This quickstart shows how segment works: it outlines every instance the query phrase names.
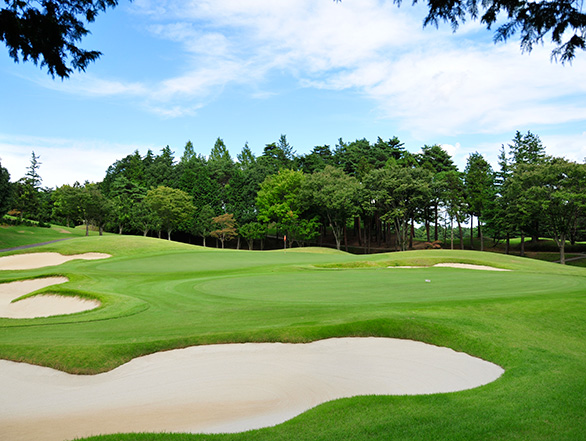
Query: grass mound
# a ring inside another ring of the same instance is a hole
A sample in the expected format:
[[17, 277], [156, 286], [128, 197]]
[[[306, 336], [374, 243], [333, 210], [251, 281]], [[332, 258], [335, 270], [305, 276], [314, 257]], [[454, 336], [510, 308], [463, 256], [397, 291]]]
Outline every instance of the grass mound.
[[[0, 319], [0, 357], [49, 366], [75, 373], [93, 373], [109, 370], [139, 355], [198, 344], [265, 341], [303, 342], [331, 337], [370, 336], [406, 338], [449, 347], [499, 364], [507, 371], [499, 381], [473, 391], [417, 397], [359, 397], [325, 404], [282, 425], [245, 434], [206, 436], [178, 434], [122, 435], [95, 437], [90, 440], [132, 440], [335, 439], [428, 439], [447, 440], [482, 439], [583, 440], [581, 427], [586, 426], [586, 382], [583, 372], [586, 359], [586, 270], [491, 253], [438, 250], [359, 256], [329, 250], [301, 249], [294, 252], [257, 252], [212, 249], [141, 237], [104, 236], [74, 239], [45, 246], [42, 250], [71, 254], [100, 251], [114, 256], [104, 261], [72, 261], [55, 268], [1, 272], [0, 281], [62, 275], [71, 281], [52, 290], [99, 298], [104, 307], [78, 315], [26, 320]], [[441, 262], [478, 264], [514, 270], [508, 273], [429, 267]], [[389, 270], [387, 266], [427, 266], [412, 270]]]

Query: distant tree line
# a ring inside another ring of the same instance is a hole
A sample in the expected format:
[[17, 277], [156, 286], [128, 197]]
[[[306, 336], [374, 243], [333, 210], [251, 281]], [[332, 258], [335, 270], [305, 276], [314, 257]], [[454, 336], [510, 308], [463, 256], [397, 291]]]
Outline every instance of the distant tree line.
[[340, 249], [348, 246], [349, 229], [358, 246], [368, 252], [378, 248], [406, 250], [412, 247], [417, 225], [421, 229], [427, 242], [439, 241], [441, 231], [449, 230], [450, 248], [454, 247], [454, 237], [464, 247], [464, 224], [469, 224], [469, 248], [484, 250], [485, 237], [504, 242], [508, 253], [510, 238], [521, 237], [521, 251], [523, 255], [525, 238], [535, 241], [541, 236], [552, 237], [558, 245], [563, 263], [566, 241], [574, 242], [586, 239], [586, 165], [547, 155], [538, 135], [517, 132], [511, 143], [501, 148], [497, 171], [478, 153], [469, 154], [464, 171], [459, 171], [449, 154], [438, 145], [424, 145], [419, 153], [410, 153], [396, 136], [386, 141], [379, 137], [374, 144], [363, 138], [346, 144], [341, 138], [333, 149], [329, 145], [316, 146], [307, 154], [297, 155], [283, 134], [278, 141], [266, 145], [261, 156], [255, 156], [247, 143], [234, 160], [222, 139], [218, 138], [207, 157], [197, 153], [189, 140], [180, 159], [176, 159], [168, 145], [157, 155], [150, 150], [143, 156], [137, 151], [117, 161], [109, 167], [102, 182], [66, 185], [53, 189], [42, 188], [39, 173], [40, 162], [34, 151], [25, 177], [11, 184], [7, 170], [0, 166], [0, 215], [8, 212], [20, 219], [26, 218], [72, 226], [81, 223], [103, 231], [171, 237], [177, 233], [201, 238], [204, 245], [209, 237], [215, 237], [222, 245], [234, 239], [239, 249], [242, 238], [251, 250], [270, 236], [284, 239], [286, 245], [330, 242]]

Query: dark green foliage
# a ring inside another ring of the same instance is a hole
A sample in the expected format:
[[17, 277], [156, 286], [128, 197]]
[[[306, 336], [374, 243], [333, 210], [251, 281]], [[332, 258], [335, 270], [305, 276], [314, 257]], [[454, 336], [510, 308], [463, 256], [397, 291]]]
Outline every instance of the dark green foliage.
[[2, 166], [0, 161], [0, 218], [10, 210], [12, 201], [12, 186], [10, 182], [10, 175], [7, 169]]
[[206, 238], [210, 236], [215, 227], [215, 223], [213, 219], [215, 216], [213, 209], [208, 205], [204, 205], [199, 209], [195, 215], [193, 223], [193, 227], [192, 232], [197, 235], [201, 236], [203, 239], [203, 246], [206, 247]]
[[[577, 50], [586, 50], [586, 14], [583, 10], [583, 2], [579, 0], [553, 0], [539, 1], [517, 0], [427, 0], [429, 12], [423, 24], [437, 26], [440, 21], [448, 21], [455, 31], [469, 17], [473, 19], [480, 18], [481, 23], [485, 24], [488, 30], [494, 25], [498, 25], [495, 31], [494, 41], [505, 41], [519, 33], [521, 50], [530, 52], [534, 45], [543, 43], [548, 36], [556, 46], [552, 53], [553, 58], [560, 59], [562, 63], [570, 61], [575, 57]], [[400, 5], [403, 0], [393, 0]]]
[[99, 12], [105, 11], [109, 7], [114, 7], [118, 4], [118, 0], [39, 0], [32, 1], [12, 0], [4, 0], [5, 7], [0, 10], [0, 41], [4, 42], [8, 49], [9, 56], [17, 63], [20, 59], [26, 61], [30, 60], [45, 67], [51, 75], [63, 78], [69, 77], [74, 69], [85, 70], [89, 63], [96, 60], [102, 53], [96, 51], [89, 51], [79, 48], [78, 44], [87, 33], [86, 24], [94, 21]]
[[168, 240], [171, 240], [171, 232], [183, 227], [193, 215], [194, 209], [192, 199], [188, 194], [181, 190], [160, 186], [155, 189], [149, 190], [144, 200], [145, 204], [155, 213], [160, 224], [160, 228], [166, 231]]

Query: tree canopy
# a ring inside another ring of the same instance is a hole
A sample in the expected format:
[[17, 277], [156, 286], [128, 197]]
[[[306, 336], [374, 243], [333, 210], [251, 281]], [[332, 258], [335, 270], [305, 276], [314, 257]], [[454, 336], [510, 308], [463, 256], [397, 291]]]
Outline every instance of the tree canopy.
[[[439, 21], [449, 22], [455, 31], [467, 18], [478, 19], [490, 30], [494, 25], [498, 25], [494, 34], [495, 42], [508, 40], [517, 34], [519, 35], [521, 50], [530, 52], [536, 44], [543, 43], [545, 39], [549, 37], [555, 46], [552, 52], [552, 58], [559, 59], [562, 63], [570, 61], [576, 56], [576, 50], [586, 50], [586, 15], [583, 11], [583, 0], [546, 0], [542, 1], [520, 0], [427, 0], [429, 12], [424, 21], [424, 25], [432, 24], [437, 26]], [[399, 5], [403, 0], [394, 0]], [[414, 5], [419, 0], [413, 0]]]
[[[555, 47], [552, 51], [552, 58], [558, 59], [563, 63], [571, 61], [575, 58], [577, 50], [586, 50], [586, 15], [583, 11], [583, 0], [545, 0], [541, 1], [523, 0], [422, 0], [427, 2], [429, 12], [424, 21], [425, 26], [432, 24], [437, 27], [440, 21], [449, 22], [454, 31], [469, 18], [478, 19], [490, 30], [497, 25], [494, 35], [495, 42], [506, 41], [518, 34], [520, 38], [520, 46], [523, 51], [530, 52], [536, 44], [542, 44], [546, 38], [550, 38]], [[399, 6], [403, 0], [393, 0]], [[413, 0], [414, 5], [420, 0]], [[334, 0], [338, 2], [343, 0]]]
[[4, 42], [7, 47], [9, 56], [17, 62], [30, 60], [46, 68], [51, 75], [63, 78], [69, 77], [73, 70], [85, 70], [89, 63], [96, 60], [102, 54], [98, 51], [80, 49], [78, 45], [82, 38], [90, 32], [86, 29], [87, 23], [93, 22], [98, 14], [110, 7], [114, 7], [118, 4], [118, 0], [36, 0], [32, 1], [12, 0], [4, 0], [5, 7], [0, 10], [0, 41]]

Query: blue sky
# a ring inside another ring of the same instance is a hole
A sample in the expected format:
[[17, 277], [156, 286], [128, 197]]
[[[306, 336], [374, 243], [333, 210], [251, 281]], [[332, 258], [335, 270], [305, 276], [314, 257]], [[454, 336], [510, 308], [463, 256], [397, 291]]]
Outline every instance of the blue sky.
[[0, 159], [15, 181], [24, 175], [33, 150], [41, 157], [40, 173], [45, 186], [53, 187], [77, 181], [101, 181], [109, 165], [137, 149], [143, 154], [149, 149], [157, 153], [168, 144], [179, 159], [186, 141], [191, 140], [198, 152], [207, 156], [217, 137], [222, 137], [234, 158], [247, 141], [257, 155], [284, 133], [297, 154], [309, 152], [315, 145], [329, 144], [333, 148], [340, 137], [346, 140], [399, 137], [409, 151], [416, 152], [424, 145], [442, 144], [463, 170], [468, 154], [478, 151], [494, 164], [501, 145], [509, 143], [517, 131], [538, 133], [549, 154], [583, 162], [586, 152], [586, 55], [581, 52], [571, 66], [550, 61], [551, 45], [536, 46], [530, 54], [522, 54], [517, 40], [494, 44], [491, 33], [476, 22], [467, 22], [454, 34], [448, 24], [423, 29], [424, 7], [378, 0], [273, 0], [136, 0], [130, 3], [123, 0], [117, 8], [100, 15], [89, 28], [92, 34], [83, 40], [82, 47], [102, 51], [100, 60], [65, 81], [54, 79], [31, 63], [14, 64], [4, 47], [0, 52], [0, 78], [2, 102], [0, 109]]

